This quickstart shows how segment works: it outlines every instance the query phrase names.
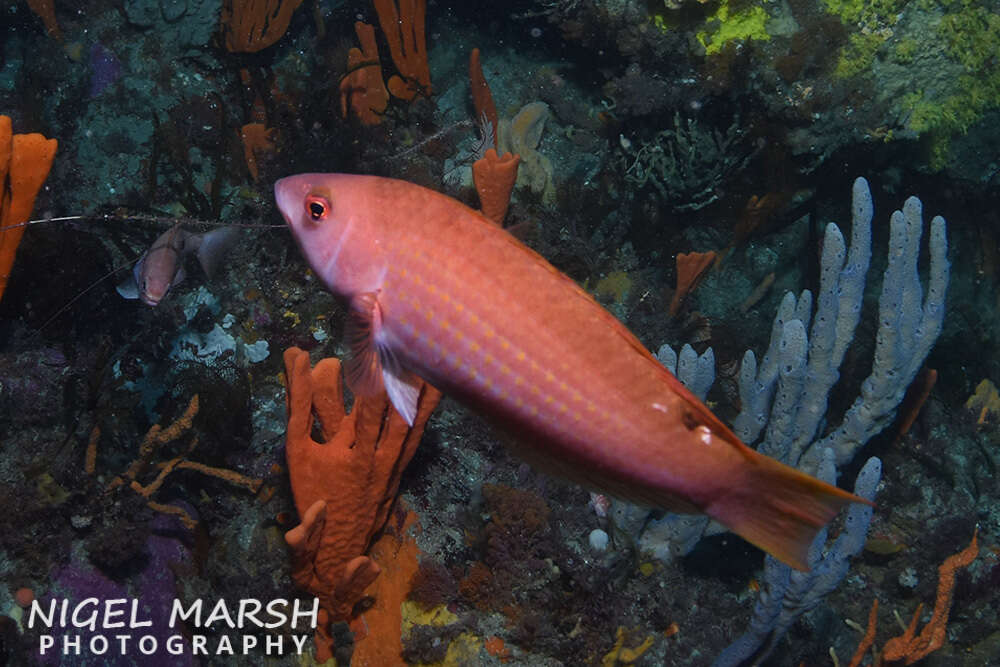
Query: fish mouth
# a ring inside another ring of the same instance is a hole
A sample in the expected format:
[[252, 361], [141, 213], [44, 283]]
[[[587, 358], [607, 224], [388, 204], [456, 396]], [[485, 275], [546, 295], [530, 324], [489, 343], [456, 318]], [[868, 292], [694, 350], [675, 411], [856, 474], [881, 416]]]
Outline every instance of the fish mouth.
[[141, 300], [146, 304], [153, 307], [157, 306], [160, 300], [159, 298], [155, 298], [144, 293], [140, 295]]

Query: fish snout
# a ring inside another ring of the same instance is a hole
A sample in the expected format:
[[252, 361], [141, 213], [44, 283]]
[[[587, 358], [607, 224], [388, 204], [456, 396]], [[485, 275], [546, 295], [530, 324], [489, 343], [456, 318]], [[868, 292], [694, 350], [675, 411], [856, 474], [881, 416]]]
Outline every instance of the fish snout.
[[144, 304], [151, 306], [157, 306], [159, 302], [163, 299], [169, 289], [170, 285], [159, 285], [159, 281], [153, 280], [147, 277], [141, 282], [140, 286], [139, 297]]
[[302, 175], [296, 175], [283, 178], [276, 181], [274, 188], [275, 198], [279, 210], [288, 225], [293, 226], [299, 219], [303, 201], [311, 189], [311, 181]]

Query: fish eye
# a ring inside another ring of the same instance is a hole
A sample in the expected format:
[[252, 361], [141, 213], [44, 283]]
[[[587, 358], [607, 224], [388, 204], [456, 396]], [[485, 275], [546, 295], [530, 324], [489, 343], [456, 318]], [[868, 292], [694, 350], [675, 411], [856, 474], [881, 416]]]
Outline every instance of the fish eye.
[[305, 201], [305, 209], [311, 220], [315, 222], [319, 222], [325, 219], [329, 213], [330, 208], [330, 204], [328, 199], [322, 196], [316, 195], [308, 195]]

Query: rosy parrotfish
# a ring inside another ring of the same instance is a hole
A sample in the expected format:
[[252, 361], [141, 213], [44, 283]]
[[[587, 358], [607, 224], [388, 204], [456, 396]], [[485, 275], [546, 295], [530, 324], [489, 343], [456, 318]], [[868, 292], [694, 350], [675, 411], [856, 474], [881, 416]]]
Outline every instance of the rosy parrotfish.
[[569, 278], [502, 228], [453, 198], [407, 182], [380, 177], [339, 174], [300, 174], [279, 180], [275, 186], [276, 202], [309, 265], [327, 288], [349, 304], [348, 336], [354, 352], [346, 367], [348, 385], [361, 396], [385, 390], [397, 412], [412, 424], [416, 409], [418, 376], [469, 405], [516, 436], [518, 453], [542, 467], [597, 490], [634, 502], [681, 513], [704, 513], [794, 568], [807, 569], [807, 551], [818, 530], [847, 504], [867, 501], [750, 449], [652, 355], [629, 330]]

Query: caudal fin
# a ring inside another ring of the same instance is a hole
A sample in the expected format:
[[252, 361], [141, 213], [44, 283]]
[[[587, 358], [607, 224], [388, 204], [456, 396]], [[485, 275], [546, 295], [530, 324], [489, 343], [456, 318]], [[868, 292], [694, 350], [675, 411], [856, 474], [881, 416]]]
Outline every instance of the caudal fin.
[[808, 570], [808, 550], [819, 529], [832, 519], [843, 507], [853, 502], [872, 503], [853, 494], [826, 483], [759, 453], [753, 451], [744, 470], [745, 477], [723, 497], [706, 508], [706, 512], [731, 530], [783, 562], [798, 570]]
[[214, 279], [229, 250], [239, 236], [237, 228], [229, 226], [222, 226], [200, 236], [200, 241], [197, 247], [197, 257], [202, 268], [209, 279]]

